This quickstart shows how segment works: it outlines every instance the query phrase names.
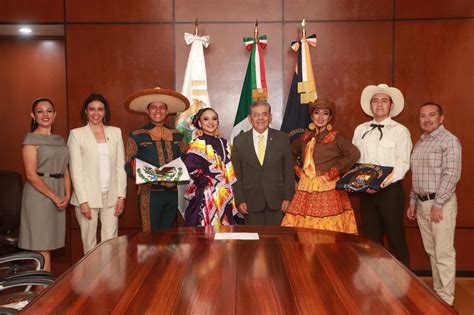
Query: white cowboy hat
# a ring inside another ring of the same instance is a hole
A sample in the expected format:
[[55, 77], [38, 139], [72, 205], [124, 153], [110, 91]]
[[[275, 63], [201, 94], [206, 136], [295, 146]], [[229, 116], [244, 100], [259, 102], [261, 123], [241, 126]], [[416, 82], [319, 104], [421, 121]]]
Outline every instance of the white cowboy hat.
[[189, 100], [183, 95], [177, 92], [170, 90], [164, 89], [157, 87], [158, 88], [146, 89], [135, 92], [128, 96], [125, 102], [126, 106], [130, 108], [130, 110], [143, 113], [147, 113], [148, 105], [153, 102], [158, 101], [166, 104], [169, 114], [181, 112], [185, 110], [189, 107]]
[[386, 94], [390, 96], [392, 100], [394, 105], [390, 113], [390, 117], [394, 117], [401, 113], [404, 107], [404, 99], [403, 95], [399, 89], [392, 87], [390, 87], [386, 84], [379, 84], [378, 86], [370, 85], [366, 86], [362, 92], [361, 97], [361, 106], [364, 112], [368, 115], [373, 117], [373, 114], [370, 105], [371, 100], [374, 95], [380, 93]]

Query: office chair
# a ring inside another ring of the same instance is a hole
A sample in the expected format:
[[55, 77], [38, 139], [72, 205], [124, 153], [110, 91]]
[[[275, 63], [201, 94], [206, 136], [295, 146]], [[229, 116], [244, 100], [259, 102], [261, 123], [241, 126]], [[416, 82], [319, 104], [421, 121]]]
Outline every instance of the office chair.
[[[0, 277], [0, 315], [9, 314], [17, 314], [18, 310], [22, 308], [37, 296], [39, 292], [31, 291], [32, 286], [48, 286], [54, 282], [54, 278], [51, 273], [39, 269], [44, 268], [44, 258], [40, 253], [34, 252], [18, 252], [20, 253], [8, 254], [0, 257], [0, 270], [5, 264], [8, 271], [4, 276]], [[10, 264], [16, 261], [33, 261], [37, 270], [18, 271], [18, 269], [12, 270]], [[25, 287], [24, 292], [16, 292], [19, 290], [8, 290], [17, 287]]]
[[[0, 273], [0, 278], [7, 277], [15, 274], [19, 272], [24, 271], [31, 270], [31, 266], [33, 266], [34, 270], [39, 270], [44, 268], [44, 264], [45, 262], [44, 258], [40, 253], [31, 251], [25, 251], [21, 252], [15, 253], [0, 256], [0, 271], [4, 271]], [[15, 262], [27, 262], [34, 263], [27, 266], [30, 268], [25, 268], [25, 267]]]
[[18, 242], [18, 235], [19, 231], [21, 210], [22, 190], [23, 185], [22, 182], [22, 178], [20, 174], [16, 172], [4, 170], [0, 170], [0, 255], [14, 252], [20, 250], [17, 248]]

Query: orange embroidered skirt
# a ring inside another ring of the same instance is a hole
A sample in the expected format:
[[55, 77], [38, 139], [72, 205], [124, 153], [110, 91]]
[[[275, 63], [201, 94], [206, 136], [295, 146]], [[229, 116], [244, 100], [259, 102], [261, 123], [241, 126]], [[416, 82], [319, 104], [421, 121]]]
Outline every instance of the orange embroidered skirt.
[[338, 178], [328, 181], [325, 176], [317, 176], [312, 180], [302, 172], [298, 185], [297, 190], [285, 215], [281, 224], [283, 226], [289, 226], [310, 228], [335, 231], [353, 234], [358, 234], [354, 212], [351, 205], [346, 191], [342, 190], [335, 190], [335, 184]]

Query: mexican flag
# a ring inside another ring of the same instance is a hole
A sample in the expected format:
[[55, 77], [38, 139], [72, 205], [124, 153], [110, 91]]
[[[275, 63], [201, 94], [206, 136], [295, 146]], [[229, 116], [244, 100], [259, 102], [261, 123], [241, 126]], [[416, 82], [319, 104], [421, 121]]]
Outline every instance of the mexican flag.
[[267, 100], [268, 97], [264, 61], [262, 50], [267, 46], [267, 36], [265, 35], [253, 38], [244, 38], [244, 43], [246, 47], [250, 52], [250, 57], [244, 81], [237, 111], [231, 136], [231, 143], [234, 137], [243, 132], [250, 130], [252, 127], [247, 118], [250, 111], [250, 107], [251, 103], [257, 100]]

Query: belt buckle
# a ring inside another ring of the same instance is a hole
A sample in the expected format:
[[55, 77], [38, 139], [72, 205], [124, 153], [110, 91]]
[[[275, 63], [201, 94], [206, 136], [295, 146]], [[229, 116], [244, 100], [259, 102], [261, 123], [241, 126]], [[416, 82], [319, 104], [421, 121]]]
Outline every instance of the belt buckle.
[[435, 193], [430, 193], [432, 194], [421, 195], [417, 195], [418, 199], [421, 201], [426, 201], [435, 199]]

